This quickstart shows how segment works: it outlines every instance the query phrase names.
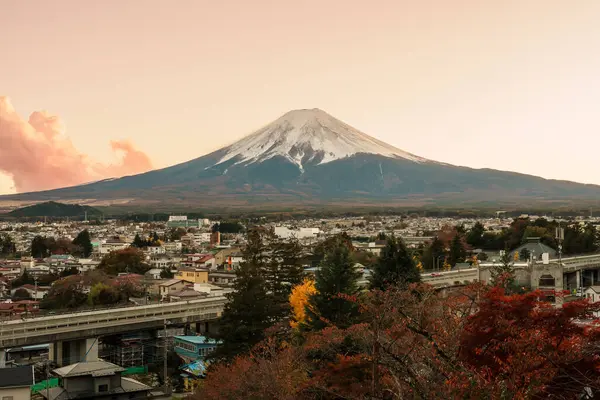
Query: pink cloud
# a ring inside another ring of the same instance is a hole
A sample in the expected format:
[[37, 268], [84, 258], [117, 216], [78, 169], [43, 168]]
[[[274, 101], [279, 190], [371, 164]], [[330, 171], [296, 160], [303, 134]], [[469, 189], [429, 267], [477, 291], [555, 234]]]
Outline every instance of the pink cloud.
[[93, 160], [76, 149], [73, 144], [65, 135], [64, 128], [60, 118], [45, 111], [36, 111], [31, 114], [28, 121], [23, 120], [16, 112], [8, 97], [0, 97], [0, 170], [12, 177], [17, 192], [25, 192], [51, 189], [79, 184], [101, 179], [139, 173], [152, 169], [152, 163], [147, 155], [134, 147], [129, 141], [111, 141], [110, 145], [113, 151], [122, 156], [120, 163], [107, 165]]

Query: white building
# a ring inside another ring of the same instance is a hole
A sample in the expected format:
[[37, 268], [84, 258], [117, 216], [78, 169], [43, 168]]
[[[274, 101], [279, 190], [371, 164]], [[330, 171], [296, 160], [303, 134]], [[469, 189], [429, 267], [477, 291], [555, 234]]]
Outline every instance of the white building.
[[283, 226], [278, 226], [274, 228], [275, 235], [282, 238], [286, 239], [290, 238], [303, 239], [307, 239], [316, 238], [320, 232], [320, 228], [301, 228], [297, 230], [292, 230], [287, 227]]

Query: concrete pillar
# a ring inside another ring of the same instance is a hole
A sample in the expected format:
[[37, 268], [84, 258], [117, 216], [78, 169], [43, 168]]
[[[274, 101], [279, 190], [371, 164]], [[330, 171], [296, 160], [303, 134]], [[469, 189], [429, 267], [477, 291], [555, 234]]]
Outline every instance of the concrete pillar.
[[5, 368], [6, 366], [6, 350], [4, 349], [0, 349], [0, 368]]
[[582, 280], [581, 278], [582, 270], [577, 270], [576, 273], [576, 289], [578, 290], [581, 286]]
[[83, 356], [85, 357], [84, 361], [98, 361], [98, 339], [96, 338], [89, 338], [85, 340], [83, 351]]
[[49, 359], [54, 362], [59, 366], [63, 366], [84, 361], [98, 361], [98, 340], [93, 338], [68, 341], [60, 341], [50, 344]]

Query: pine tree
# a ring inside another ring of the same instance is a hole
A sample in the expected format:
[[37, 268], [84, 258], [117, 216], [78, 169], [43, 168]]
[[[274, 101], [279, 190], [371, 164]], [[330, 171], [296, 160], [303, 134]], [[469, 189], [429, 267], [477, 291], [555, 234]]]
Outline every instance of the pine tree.
[[428, 247], [424, 252], [422, 259], [424, 269], [435, 269], [442, 256], [444, 255], [444, 245], [442, 241], [436, 236]]
[[132, 244], [131, 247], [141, 248], [145, 247], [145, 243], [144, 240], [142, 240], [139, 234], [136, 234], [136, 235]]
[[339, 294], [353, 296], [359, 292], [358, 280], [362, 274], [354, 267], [349, 248], [341, 242], [336, 247], [329, 249], [324, 258], [316, 275], [315, 284], [316, 293], [310, 297], [306, 310], [308, 318], [306, 328], [316, 330], [322, 329], [329, 323], [342, 328], [350, 326], [358, 313], [358, 309], [356, 303], [341, 297]]
[[236, 279], [234, 283], [233, 292], [227, 294], [228, 300], [220, 320], [219, 333], [214, 337], [222, 342], [211, 357], [215, 360], [229, 361], [239, 354], [245, 353], [264, 338], [264, 330], [271, 325], [272, 300], [267, 293], [265, 274], [268, 259], [266, 254], [267, 248], [264, 242], [263, 233], [259, 230], [251, 230], [248, 235], [248, 242], [243, 251], [243, 260], [236, 272]]
[[392, 237], [388, 238], [387, 243], [382, 252], [374, 267], [370, 285], [371, 289], [385, 290], [389, 286], [405, 285], [409, 283], [420, 282], [421, 278], [420, 273], [414, 261], [401, 238]]
[[91, 242], [91, 238], [88, 230], [86, 229], [77, 235], [77, 237], [73, 240], [72, 244], [79, 246], [81, 249], [81, 254], [84, 258], [88, 258], [92, 254], [93, 246]]
[[514, 283], [516, 278], [515, 273], [514, 264], [507, 247], [504, 252], [500, 260], [500, 264], [496, 265], [496, 263], [491, 269], [491, 284], [494, 286], [501, 286], [508, 290]]
[[465, 262], [466, 252], [462, 240], [462, 236], [458, 231], [453, 238], [450, 245], [450, 250], [449, 255], [447, 260], [448, 264], [452, 267], [461, 262]]

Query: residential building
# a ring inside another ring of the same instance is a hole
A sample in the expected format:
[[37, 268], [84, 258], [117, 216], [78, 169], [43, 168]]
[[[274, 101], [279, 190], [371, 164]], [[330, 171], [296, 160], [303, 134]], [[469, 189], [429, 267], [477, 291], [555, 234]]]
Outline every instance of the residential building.
[[117, 365], [103, 361], [92, 361], [73, 364], [53, 370], [52, 375], [59, 377], [59, 386], [45, 390], [39, 392], [45, 398], [51, 400], [81, 399], [85, 398], [118, 400], [141, 399], [169, 399], [170, 397], [161, 392], [155, 391], [150, 387], [138, 381], [121, 375], [125, 369]]
[[208, 283], [208, 278], [209, 270], [205, 268], [180, 268], [174, 278], [177, 279], [192, 283]]
[[235, 279], [236, 275], [234, 271], [224, 271], [220, 270], [218, 271], [210, 271], [209, 276], [209, 281], [210, 283], [222, 286], [232, 286]]
[[185, 288], [189, 284], [185, 281], [180, 279], [172, 279], [159, 284], [159, 294], [162, 299], [169, 297], [173, 293], [180, 291]]
[[22, 367], [8, 368], [0, 368], [0, 400], [27, 400], [31, 399], [31, 386], [35, 384], [34, 377], [34, 371], [33, 366], [20, 366]]
[[50, 291], [50, 287], [37, 286], [29, 284], [26, 284], [19, 287], [11, 289], [11, 296], [14, 296], [15, 292], [19, 289], [24, 289], [29, 293], [29, 297], [34, 300], [39, 300], [43, 299], [45, 295]]

